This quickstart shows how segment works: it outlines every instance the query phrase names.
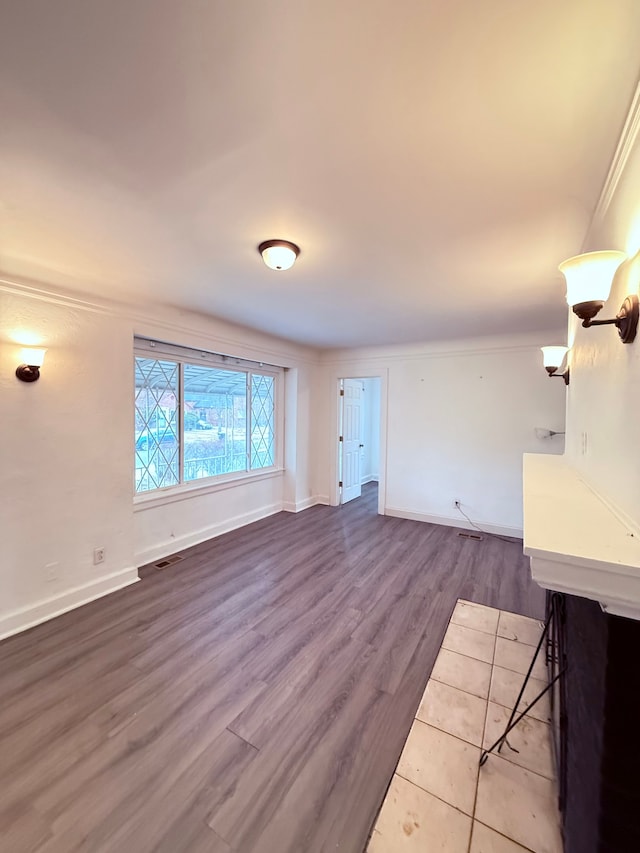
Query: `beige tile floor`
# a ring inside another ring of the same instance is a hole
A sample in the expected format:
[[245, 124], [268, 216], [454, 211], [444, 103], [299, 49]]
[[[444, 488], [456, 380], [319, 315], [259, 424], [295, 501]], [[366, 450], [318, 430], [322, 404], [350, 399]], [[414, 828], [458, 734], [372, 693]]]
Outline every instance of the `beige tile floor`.
[[[368, 853], [507, 853], [562, 853], [549, 723], [549, 703], [545, 696], [511, 733], [508, 740], [515, 751], [504, 745], [501, 752], [491, 754], [483, 768], [478, 767], [482, 747], [489, 747], [504, 730], [542, 630], [541, 622], [459, 599], [369, 843]], [[547, 682], [542, 655], [521, 707], [537, 695]]]

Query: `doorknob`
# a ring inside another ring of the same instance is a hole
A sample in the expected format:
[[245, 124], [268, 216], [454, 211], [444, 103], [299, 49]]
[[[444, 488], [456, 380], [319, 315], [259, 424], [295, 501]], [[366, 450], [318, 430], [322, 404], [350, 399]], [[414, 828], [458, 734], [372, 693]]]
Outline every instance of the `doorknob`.
[[364, 444], [359, 444], [359, 448], [363, 448], [364, 446]]

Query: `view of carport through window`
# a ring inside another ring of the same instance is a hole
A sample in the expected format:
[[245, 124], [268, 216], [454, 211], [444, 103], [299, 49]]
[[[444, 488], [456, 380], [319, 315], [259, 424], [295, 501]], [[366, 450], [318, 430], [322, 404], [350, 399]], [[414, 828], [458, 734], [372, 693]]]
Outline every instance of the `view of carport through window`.
[[[274, 406], [275, 376], [244, 370], [231, 370], [168, 359], [154, 359], [136, 356], [135, 367], [136, 422], [135, 427], [135, 488], [137, 493], [209, 477], [269, 467], [274, 464]], [[183, 431], [180, 437], [178, 411], [181, 402], [183, 407]], [[181, 438], [184, 449], [181, 471], [180, 446]]]

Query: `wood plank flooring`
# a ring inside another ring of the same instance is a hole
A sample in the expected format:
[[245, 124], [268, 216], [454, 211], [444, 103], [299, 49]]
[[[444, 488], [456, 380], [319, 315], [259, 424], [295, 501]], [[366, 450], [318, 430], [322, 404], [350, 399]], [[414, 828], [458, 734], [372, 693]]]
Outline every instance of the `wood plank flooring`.
[[0, 643], [0, 850], [15, 853], [113, 853], [117, 851], [177, 853], [314, 853], [318, 851], [363, 851], [458, 597], [535, 617], [543, 616], [544, 594], [532, 583], [521, 546], [487, 537], [481, 542], [460, 538], [456, 529], [376, 515], [377, 491], [372, 483], [360, 499], [342, 508], [316, 507], [298, 515], [282, 513], [183, 552], [185, 559], [161, 572], [149, 566], [141, 571], [142, 582]]

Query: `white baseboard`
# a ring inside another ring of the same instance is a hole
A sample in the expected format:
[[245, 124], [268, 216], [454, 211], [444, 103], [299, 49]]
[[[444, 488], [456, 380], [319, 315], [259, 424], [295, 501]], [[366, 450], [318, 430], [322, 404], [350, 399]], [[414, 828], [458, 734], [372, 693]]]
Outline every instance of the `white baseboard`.
[[[464, 519], [448, 516], [421, 513], [394, 507], [385, 507], [384, 514], [390, 516], [423, 522], [461, 528], [469, 530], [475, 529]], [[477, 525], [485, 532], [517, 538], [523, 538], [523, 529], [519, 528], [482, 522]]]
[[247, 513], [241, 514], [182, 536], [173, 538], [135, 554], [135, 561], [137, 568], [216, 537], [279, 512], [283, 509], [282, 503], [278, 502]]
[[312, 496], [296, 502], [284, 502], [282, 507], [284, 511], [296, 513], [302, 511], [319, 504], [329, 504], [329, 499], [324, 496]]
[[139, 580], [136, 567], [129, 567], [58, 594], [0, 616], [0, 640], [18, 633], [129, 585], [135, 583]]
[[361, 478], [361, 485], [364, 485], [370, 482], [378, 482], [378, 478], [379, 479], [377, 475], [366, 475]]

